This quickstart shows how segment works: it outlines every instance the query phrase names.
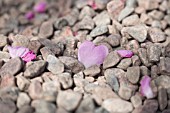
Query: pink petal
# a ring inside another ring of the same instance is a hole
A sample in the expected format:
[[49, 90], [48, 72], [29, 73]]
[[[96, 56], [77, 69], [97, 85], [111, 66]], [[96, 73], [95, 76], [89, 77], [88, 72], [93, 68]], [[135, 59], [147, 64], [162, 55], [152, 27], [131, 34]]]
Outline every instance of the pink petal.
[[26, 55], [21, 58], [26, 62], [32, 61], [32, 60], [36, 59], [36, 55], [31, 51], [29, 51]]
[[30, 11], [25, 14], [25, 18], [29, 20], [33, 19], [35, 15], [34, 14], [32, 11]]
[[94, 0], [88, 0], [88, 5], [92, 7], [94, 10], [98, 8], [97, 7], [96, 4]]
[[98, 65], [102, 64], [105, 58], [108, 54], [108, 49], [107, 47], [103, 45], [97, 46], [95, 46], [95, 44], [89, 41], [84, 41], [86, 42], [83, 42], [80, 46], [78, 50], [78, 60], [82, 63], [83, 63], [86, 68], [90, 67], [94, 65]]
[[24, 47], [13, 47], [9, 46], [8, 47], [7, 46], [9, 53], [12, 58], [18, 57], [22, 57], [27, 53], [29, 52], [29, 49]]
[[141, 84], [141, 88], [140, 91], [142, 95], [147, 97], [149, 100], [149, 98], [153, 98], [154, 96], [153, 92], [150, 86], [150, 84], [151, 78], [148, 76], [144, 76], [141, 81], [140, 84]]
[[46, 6], [47, 6], [46, 2], [42, 2], [38, 3], [38, 4], [34, 6], [34, 11], [40, 13], [44, 13], [46, 10]]
[[117, 50], [117, 53], [123, 58], [131, 58], [133, 56], [133, 52], [130, 50]]

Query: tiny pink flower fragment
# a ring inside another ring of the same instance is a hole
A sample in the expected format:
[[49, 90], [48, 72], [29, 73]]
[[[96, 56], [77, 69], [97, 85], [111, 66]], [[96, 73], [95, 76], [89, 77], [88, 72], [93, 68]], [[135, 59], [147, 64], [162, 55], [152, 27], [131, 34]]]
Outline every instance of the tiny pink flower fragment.
[[46, 6], [47, 6], [46, 2], [41, 2], [37, 4], [34, 6], [34, 11], [40, 13], [44, 13], [46, 10]]
[[83, 42], [79, 47], [78, 52], [78, 59], [86, 68], [90, 67], [94, 65], [98, 65], [102, 64], [105, 58], [108, 54], [108, 49], [107, 47], [103, 45], [95, 46], [95, 44], [89, 41], [87, 41]]
[[92, 7], [94, 10], [97, 9], [97, 6], [94, 0], [88, 0], [88, 5]]
[[28, 62], [36, 58], [36, 55], [31, 51], [27, 48], [23, 47], [14, 47], [8, 46], [8, 50], [11, 57], [14, 58], [18, 57], [22, 58], [25, 62]]
[[123, 58], [131, 58], [133, 56], [133, 52], [130, 50], [117, 50], [117, 53]]
[[29, 51], [26, 55], [21, 58], [26, 62], [29, 62], [35, 59], [36, 59], [36, 55], [31, 51]]
[[150, 86], [150, 84], [151, 78], [148, 76], [144, 76], [140, 82], [141, 86], [140, 91], [142, 95], [147, 97], [147, 99], [155, 97], [154, 96], [153, 92]]
[[26, 13], [25, 16], [26, 19], [31, 20], [33, 19], [35, 15], [34, 14], [32, 11], [30, 11]]

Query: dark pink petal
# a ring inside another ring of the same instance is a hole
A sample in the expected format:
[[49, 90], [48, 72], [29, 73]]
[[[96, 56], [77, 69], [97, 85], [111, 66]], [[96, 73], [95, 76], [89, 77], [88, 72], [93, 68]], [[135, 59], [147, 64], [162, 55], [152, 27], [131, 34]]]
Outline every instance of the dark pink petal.
[[26, 55], [21, 58], [26, 62], [29, 62], [35, 59], [36, 59], [36, 55], [31, 51], [29, 51]]
[[131, 58], [133, 56], [133, 52], [130, 50], [117, 50], [117, 53], [123, 58]]
[[46, 6], [47, 6], [46, 2], [41, 2], [37, 4], [34, 6], [34, 11], [40, 13], [44, 13], [46, 10]]
[[147, 97], [149, 100], [149, 98], [153, 98], [154, 96], [153, 92], [150, 86], [150, 84], [151, 78], [148, 76], [144, 76], [140, 82], [141, 86], [141, 87], [140, 91], [142, 95]]
[[108, 54], [108, 49], [107, 47], [103, 45], [95, 46], [95, 44], [89, 41], [84, 41], [86, 42], [83, 42], [80, 46], [78, 50], [78, 60], [83, 63], [86, 68], [90, 67], [94, 65], [98, 65], [102, 64], [105, 58]]
[[25, 14], [25, 18], [29, 20], [33, 19], [35, 15], [34, 14], [32, 11], [30, 11]]
[[29, 49], [24, 47], [13, 47], [9, 46], [7, 47], [9, 52], [9, 53], [12, 58], [18, 57], [22, 57], [26, 55], [25, 54], [29, 52]]

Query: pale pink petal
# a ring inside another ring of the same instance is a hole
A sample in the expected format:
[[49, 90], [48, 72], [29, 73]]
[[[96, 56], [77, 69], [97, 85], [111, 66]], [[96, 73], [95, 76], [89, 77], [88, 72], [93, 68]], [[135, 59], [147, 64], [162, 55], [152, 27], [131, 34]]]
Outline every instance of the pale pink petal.
[[21, 58], [26, 62], [29, 62], [35, 59], [36, 59], [36, 55], [31, 51], [29, 51], [26, 55]]
[[133, 56], [133, 52], [130, 50], [117, 50], [117, 53], [123, 58], [131, 58]]
[[27, 53], [29, 52], [29, 49], [24, 47], [13, 47], [9, 46], [8, 47], [7, 46], [9, 53], [12, 58], [18, 57], [22, 57]]
[[41, 2], [37, 4], [34, 6], [34, 11], [40, 13], [44, 13], [46, 10], [46, 6], [47, 6], [46, 2]]
[[30, 11], [26, 13], [25, 16], [26, 19], [31, 20], [35, 17], [34, 13], [31, 11]]
[[94, 10], [97, 9], [97, 6], [94, 0], [88, 0], [88, 5], [92, 7]]
[[83, 42], [80, 46], [78, 50], [78, 60], [82, 63], [83, 63], [86, 68], [90, 67], [94, 65], [98, 65], [102, 64], [105, 58], [108, 54], [108, 49], [107, 47], [103, 45], [97, 46], [95, 46], [95, 44], [89, 41], [84, 41], [86, 42]]
[[147, 97], [149, 100], [149, 98], [153, 98], [154, 96], [153, 92], [150, 86], [150, 84], [151, 78], [148, 76], [144, 76], [141, 81], [140, 84], [141, 84], [141, 88], [140, 91], [142, 95]]

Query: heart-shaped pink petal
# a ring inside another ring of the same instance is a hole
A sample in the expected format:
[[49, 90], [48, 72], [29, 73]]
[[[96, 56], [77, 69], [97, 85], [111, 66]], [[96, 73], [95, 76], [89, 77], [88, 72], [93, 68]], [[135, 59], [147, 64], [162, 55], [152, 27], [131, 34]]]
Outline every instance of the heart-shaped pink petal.
[[147, 97], [149, 100], [149, 98], [153, 98], [154, 96], [153, 92], [150, 86], [150, 84], [151, 78], [148, 76], [144, 76], [140, 82], [141, 86], [140, 91], [142, 95]]
[[24, 47], [14, 47], [8, 46], [7, 48], [11, 57], [13, 58], [17, 57], [21, 57], [25, 56], [25, 53], [26, 55], [29, 51], [29, 49]]
[[45, 2], [41, 2], [37, 4], [34, 6], [34, 11], [40, 13], [44, 13], [46, 11], [46, 7], [47, 3]]
[[117, 50], [117, 53], [123, 58], [131, 58], [133, 56], [133, 52], [130, 50]]
[[82, 63], [83, 63], [86, 68], [90, 67], [94, 65], [98, 65], [102, 64], [105, 58], [108, 54], [108, 49], [107, 47], [103, 45], [95, 46], [95, 44], [89, 41], [84, 41], [86, 42], [83, 42], [80, 46], [78, 50], [78, 60]]

